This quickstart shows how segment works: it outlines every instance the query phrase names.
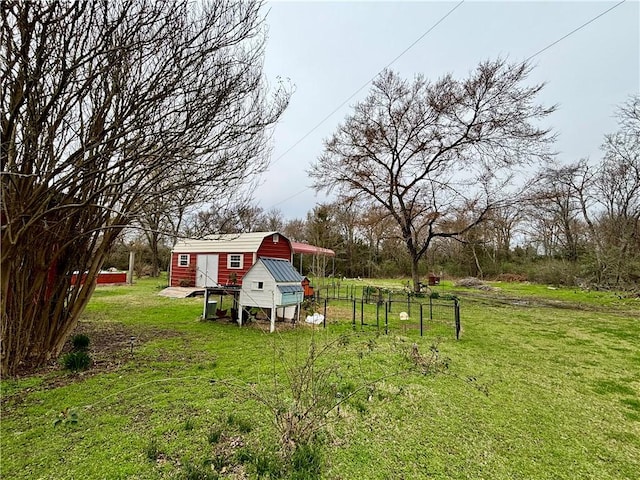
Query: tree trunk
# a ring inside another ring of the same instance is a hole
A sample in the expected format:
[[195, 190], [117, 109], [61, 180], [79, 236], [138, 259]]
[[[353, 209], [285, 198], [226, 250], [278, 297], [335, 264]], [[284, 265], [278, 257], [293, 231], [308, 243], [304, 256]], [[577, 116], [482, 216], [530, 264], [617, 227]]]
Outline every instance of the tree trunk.
[[421, 289], [420, 281], [419, 268], [419, 262], [420, 258], [412, 255], [411, 268], [411, 273], [413, 286], [413, 290], [415, 293], [419, 293]]
[[65, 268], [59, 268], [54, 261], [46, 268], [39, 268], [35, 265], [50, 255], [52, 251], [41, 251], [34, 255], [22, 255], [14, 261], [5, 263], [2, 269], [9, 272], [8, 276], [3, 275], [3, 291], [7, 292], [2, 303], [2, 351], [1, 372], [2, 376], [15, 375], [20, 368], [30, 368], [45, 364], [58, 356], [61, 351], [68, 336], [72, 332], [94, 289], [98, 273], [102, 262], [96, 259], [85, 275], [79, 273], [75, 275]]

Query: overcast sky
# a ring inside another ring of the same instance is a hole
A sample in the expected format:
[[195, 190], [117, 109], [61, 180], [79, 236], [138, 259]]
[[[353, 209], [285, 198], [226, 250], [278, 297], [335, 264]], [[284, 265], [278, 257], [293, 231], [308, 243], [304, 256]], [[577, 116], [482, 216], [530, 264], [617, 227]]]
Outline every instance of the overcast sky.
[[[275, 84], [278, 76], [289, 80], [296, 87], [290, 105], [274, 132], [272, 164], [255, 193], [256, 202], [265, 210], [279, 208], [287, 219], [302, 218], [319, 202], [326, 201], [326, 197], [311, 190], [307, 170], [322, 152], [322, 143], [351, 110], [352, 106], [368, 94], [368, 85], [310, 134], [316, 125], [445, 16], [459, 2], [365, 2], [277, 1], [268, 3], [269, 38], [266, 50], [265, 70], [270, 83]], [[548, 120], [559, 135], [556, 147], [559, 162], [571, 162], [584, 157], [599, 158], [603, 135], [616, 129], [614, 114], [616, 106], [640, 89], [640, 2], [628, 0], [600, 18], [536, 56], [532, 61], [535, 66], [530, 83], [547, 82], [539, 100], [546, 105], [558, 104], [559, 108]], [[518, 62], [530, 57], [618, 2], [481, 2], [467, 0], [415, 45], [390, 66], [407, 79], [420, 72], [434, 80], [449, 72], [458, 78], [465, 78], [480, 61], [501, 57]]]

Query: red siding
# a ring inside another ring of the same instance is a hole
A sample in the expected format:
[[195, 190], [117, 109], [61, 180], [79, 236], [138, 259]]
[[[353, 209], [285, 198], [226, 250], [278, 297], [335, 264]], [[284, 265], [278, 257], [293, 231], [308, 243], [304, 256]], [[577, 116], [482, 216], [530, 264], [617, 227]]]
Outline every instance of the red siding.
[[183, 282], [185, 286], [195, 286], [197, 254], [190, 254], [189, 267], [179, 267], [178, 264], [179, 253], [173, 253], [171, 261], [171, 277], [170, 286], [175, 287], [181, 286], [181, 282]]
[[[126, 284], [126, 272], [100, 272], [96, 280], [96, 284]], [[78, 275], [73, 273], [71, 280], [71, 284], [75, 285], [78, 280]], [[80, 283], [83, 285], [86, 279], [86, 274], [83, 274], [80, 278]]]
[[229, 277], [232, 273], [236, 273], [236, 284], [240, 285], [243, 277], [253, 264], [253, 252], [244, 252], [242, 259], [242, 269], [228, 269], [228, 255], [239, 254], [237, 253], [219, 253], [218, 279], [218, 283], [223, 284], [231, 284], [233, 283]]
[[289, 241], [281, 235], [279, 235], [279, 239], [277, 243], [274, 243], [273, 239], [273, 235], [264, 238], [258, 250], [257, 255], [259, 257], [265, 257], [285, 259], [290, 261], [292, 256], [292, 249]]
[[[230, 276], [231, 272], [236, 274], [236, 283], [240, 285], [243, 277], [253, 264], [254, 252], [243, 252], [243, 265], [241, 269], [228, 269], [228, 253], [214, 252], [201, 254], [219, 254], [218, 276], [217, 280], [219, 284], [231, 284]], [[178, 264], [179, 253], [172, 253], [170, 286], [180, 286], [181, 281], [190, 286], [195, 285], [196, 277], [197, 253], [190, 253], [189, 267], [179, 267]], [[256, 258], [261, 257], [281, 258], [282, 259], [291, 260], [292, 252], [292, 248], [290, 242], [280, 234], [277, 244], [273, 240], [273, 235], [269, 235], [263, 240], [257, 252]]]
[[243, 265], [241, 269], [228, 269], [228, 253], [212, 252], [204, 253], [190, 253], [189, 267], [179, 267], [178, 264], [179, 253], [172, 253], [171, 270], [171, 286], [180, 286], [181, 281], [187, 285], [184, 286], [194, 286], [196, 281], [196, 276], [197, 258], [199, 254], [204, 255], [218, 255], [218, 275], [217, 282], [220, 284], [230, 284], [232, 283], [229, 277], [231, 273], [236, 273], [236, 284], [241, 284], [242, 278], [253, 264], [253, 252], [243, 252]]

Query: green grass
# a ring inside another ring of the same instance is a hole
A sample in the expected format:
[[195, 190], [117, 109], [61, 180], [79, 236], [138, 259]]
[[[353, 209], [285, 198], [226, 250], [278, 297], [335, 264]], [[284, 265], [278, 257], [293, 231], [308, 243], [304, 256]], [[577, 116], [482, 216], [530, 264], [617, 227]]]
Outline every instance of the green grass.
[[[132, 287], [98, 287], [77, 331], [90, 334], [93, 368], [79, 374], [51, 368], [31, 377], [2, 380], [1, 477], [14, 479], [131, 478], [147, 479], [194, 478], [240, 478], [282, 474], [273, 411], [250, 392], [257, 392], [265, 400], [283, 400], [274, 379], [283, 382], [286, 367], [304, 360], [311, 338], [322, 345], [348, 333], [347, 339], [318, 361], [318, 370], [330, 368], [330, 387], [344, 394], [357, 393], [330, 415], [317, 456], [305, 453], [309, 463], [290, 473], [291, 478], [304, 478], [304, 471], [316, 471], [322, 458], [322, 478], [345, 478], [636, 479], [640, 468], [640, 301], [612, 292], [585, 292], [524, 284], [491, 284], [501, 289], [489, 292], [458, 288], [446, 281], [435, 290], [461, 297], [463, 334], [457, 342], [449, 330], [432, 326], [421, 339], [415, 330], [405, 332], [395, 319], [388, 336], [374, 328], [352, 331], [350, 307], [336, 305], [327, 330], [303, 326], [293, 329], [281, 325], [273, 336], [254, 326], [240, 328], [227, 321], [200, 322], [202, 299], [170, 299], [157, 296], [163, 280], [142, 280]], [[446, 372], [431, 376], [407, 371], [405, 355], [414, 341], [425, 355], [437, 335], [441, 357], [450, 359]], [[78, 422], [55, 422], [63, 411], [77, 413]], [[404, 282], [385, 281], [385, 286], [402, 286]], [[377, 379], [370, 388], [356, 389]]]

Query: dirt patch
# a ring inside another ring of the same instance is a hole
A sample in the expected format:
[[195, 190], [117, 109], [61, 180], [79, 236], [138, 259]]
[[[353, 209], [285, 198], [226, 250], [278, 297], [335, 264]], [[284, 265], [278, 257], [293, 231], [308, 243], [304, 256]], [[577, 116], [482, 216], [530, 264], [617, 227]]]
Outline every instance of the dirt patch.
[[78, 325], [63, 349], [63, 354], [71, 350], [71, 338], [77, 334], [86, 334], [90, 339], [89, 352], [93, 360], [93, 365], [90, 371], [97, 373], [114, 370], [133, 359], [132, 355], [139, 346], [151, 341], [158, 339], [180, 337], [180, 332], [151, 328], [132, 327], [117, 323], [82, 322]]
[[[270, 319], [257, 318], [243, 324], [243, 328], [252, 328], [268, 333], [270, 329], [271, 324]], [[303, 322], [293, 322], [290, 320], [280, 320], [280, 319], [275, 322], [275, 327], [276, 331], [286, 331], [294, 329], [301, 326], [308, 326]]]
[[47, 365], [36, 368], [25, 365], [17, 372], [15, 379], [23, 379], [38, 376], [43, 378], [42, 383], [36, 387], [23, 389], [13, 395], [2, 395], [1, 401], [3, 406], [8, 402], [20, 402], [23, 397], [33, 390], [51, 389], [82, 381], [95, 375], [102, 373], [115, 371], [125, 364], [134, 360], [139, 361], [131, 352], [148, 342], [163, 338], [170, 338], [183, 336], [179, 332], [152, 328], [132, 327], [117, 323], [80, 322], [63, 348], [62, 355], [72, 350], [71, 338], [77, 334], [86, 334], [90, 340], [88, 352], [92, 359], [92, 365], [88, 370], [74, 374], [65, 372], [62, 366], [56, 359]]

